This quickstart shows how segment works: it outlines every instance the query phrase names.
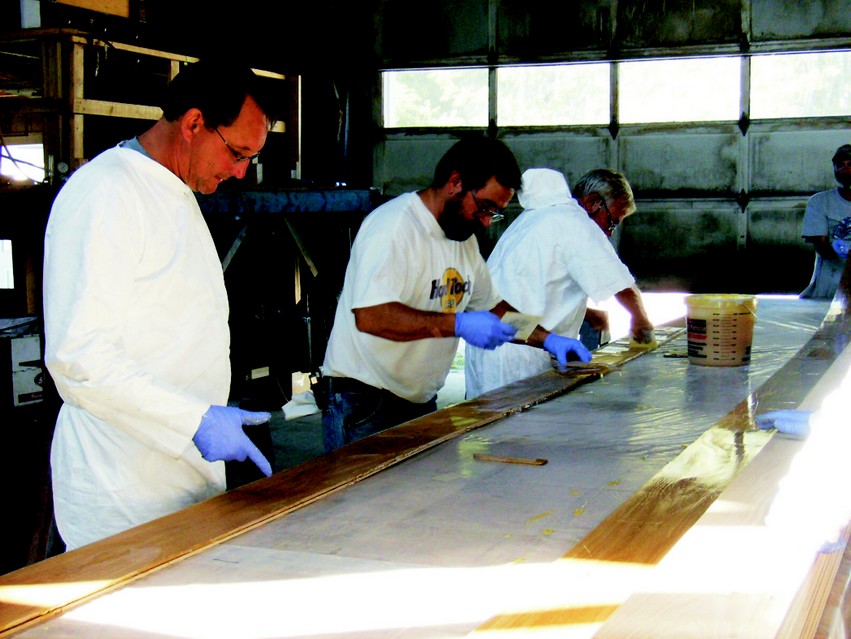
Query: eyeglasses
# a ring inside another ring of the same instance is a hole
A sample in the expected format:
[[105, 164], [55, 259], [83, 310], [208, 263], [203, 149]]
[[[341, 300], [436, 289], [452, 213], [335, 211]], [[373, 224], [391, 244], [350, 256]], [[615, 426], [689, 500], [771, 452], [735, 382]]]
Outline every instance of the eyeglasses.
[[234, 159], [234, 163], [248, 162], [258, 157], [260, 152], [254, 154], [250, 156], [246, 156], [235, 150], [228, 142], [217, 128], [214, 129], [219, 136], [226, 147], [230, 152]]
[[489, 216], [491, 219], [491, 223], [495, 223], [504, 219], [506, 209], [498, 207], [492, 204], [490, 205], [483, 205], [476, 197], [475, 192], [471, 190], [470, 194], [477, 208], [476, 215], [480, 217], [485, 217]]
[[606, 214], [607, 218], [607, 232], [610, 234], [614, 232], [617, 228], [620, 222], [620, 220], [615, 219], [611, 214], [605, 201], [605, 199], [601, 198], [602, 206]]

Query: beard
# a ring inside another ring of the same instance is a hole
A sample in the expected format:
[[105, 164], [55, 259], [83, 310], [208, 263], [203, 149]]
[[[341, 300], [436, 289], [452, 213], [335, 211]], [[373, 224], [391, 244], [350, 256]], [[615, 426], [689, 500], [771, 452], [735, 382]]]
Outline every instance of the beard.
[[835, 179], [843, 188], [847, 189], [851, 188], [851, 173], [835, 170]]
[[439, 225], [448, 239], [460, 242], [466, 241], [476, 232], [477, 227], [481, 226], [475, 219], [471, 220], [465, 219], [460, 212], [461, 208], [461, 202], [457, 201], [448, 201], [445, 205], [444, 209], [438, 220]]

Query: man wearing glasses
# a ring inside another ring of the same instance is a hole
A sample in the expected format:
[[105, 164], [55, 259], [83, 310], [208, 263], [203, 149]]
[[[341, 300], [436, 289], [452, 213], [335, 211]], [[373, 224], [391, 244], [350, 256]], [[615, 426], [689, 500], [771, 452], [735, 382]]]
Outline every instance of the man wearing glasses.
[[[436, 410], [436, 392], [444, 385], [460, 339], [484, 349], [494, 349], [512, 340], [517, 330], [499, 319], [512, 307], [504, 302], [494, 287], [474, 233], [489, 226], [501, 214], [520, 184], [520, 172], [512, 152], [501, 142], [483, 137], [470, 137], [455, 143], [437, 164], [431, 186], [423, 190], [400, 195], [372, 212], [364, 221], [354, 242], [322, 370], [323, 392], [328, 404], [323, 413], [324, 443], [327, 451]], [[552, 352], [564, 364], [570, 358], [588, 361], [591, 353], [577, 340], [551, 335], [538, 326], [526, 343]]]
[[230, 383], [228, 301], [217, 251], [193, 192], [213, 193], [224, 180], [244, 177], [250, 160], [264, 145], [273, 119], [271, 106], [251, 69], [201, 62], [188, 65], [167, 87], [162, 118], [143, 134], [99, 155], [72, 175], [54, 201], [46, 233], [44, 275], [45, 362], [63, 401], [54, 432], [51, 463], [56, 523], [67, 548], [76, 548], [213, 496], [226, 489], [224, 461], [251, 459], [265, 475], [272, 474], [268, 460], [243, 432], [243, 425], [267, 422], [269, 413], [250, 413], [228, 405]]
[[[607, 328], [605, 314], [587, 308], [588, 298], [601, 302], [614, 296], [632, 315], [631, 332], [641, 342], [651, 341], [653, 326], [648, 317], [634, 279], [608, 240], [621, 221], [636, 210], [630, 185], [621, 174], [607, 169], [593, 170], [580, 179], [572, 194], [562, 173], [549, 169], [530, 169], [523, 173], [519, 201], [525, 210], [501, 236], [487, 262], [496, 286], [506, 301], [527, 313], [543, 317], [540, 325], [558, 335], [577, 337], [586, 316], [595, 328]], [[552, 367], [550, 357], [539, 350], [516, 344], [510, 344], [492, 352], [469, 346], [465, 352], [465, 386], [468, 399], [517, 380], [541, 373]]]

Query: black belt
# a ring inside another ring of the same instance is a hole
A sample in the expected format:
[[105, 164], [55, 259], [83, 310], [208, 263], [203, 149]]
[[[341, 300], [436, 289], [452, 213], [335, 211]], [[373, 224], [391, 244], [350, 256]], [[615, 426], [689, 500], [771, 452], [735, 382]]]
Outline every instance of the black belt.
[[379, 393], [388, 391], [379, 388], [365, 383], [353, 378], [332, 376], [323, 378], [326, 380], [328, 393], [343, 392]]
[[[385, 400], [390, 400], [413, 406], [421, 406], [422, 404], [408, 400], [402, 398], [388, 390], [379, 388], [365, 383], [353, 378], [332, 376], [323, 376], [322, 378], [327, 394], [330, 395], [334, 393], [360, 393], [378, 395], [384, 396]], [[436, 395], [429, 401], [436, 401]]]

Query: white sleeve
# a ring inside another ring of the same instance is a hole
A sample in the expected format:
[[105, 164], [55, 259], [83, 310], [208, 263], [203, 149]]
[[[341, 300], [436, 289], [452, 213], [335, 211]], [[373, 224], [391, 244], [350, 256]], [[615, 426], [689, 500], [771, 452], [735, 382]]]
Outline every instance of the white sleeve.
[[54, 204], [46, 233], [44, 281], [45, 353], [46, 364], [63, 400], [86, 411], [153, 448], [175, 457], [185, 452], [208, 404], [157, 378], [131, 358], [125, 348], [123, 336], [128, 310], [132, 305], [134, 271], [144, 239], [135, 194], [126, 180], [104, 179], [104, 175], [87, 175], [65, 186]]
[[568, 255], [568, 270], [587, 296], [597, 303], [605, 301], [618, 292], [633, 285], [636, 281], [627, 267], [622, 262], [605, 234], [594, 228], [591, 233], [586, 233], [584, 237], [578, 238], [574, 245], [578, 250]]
[[347, 278], [351, 291], [352, 308], [361, 308], [405, 300], [403, 288], [405, 282], [409, 281], [407, 274], [410, 258], [407, 254], [409, 249], [403, 235], [392, 233], [392, 225], [371, 224], [358, 234], [353, 250]]

